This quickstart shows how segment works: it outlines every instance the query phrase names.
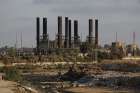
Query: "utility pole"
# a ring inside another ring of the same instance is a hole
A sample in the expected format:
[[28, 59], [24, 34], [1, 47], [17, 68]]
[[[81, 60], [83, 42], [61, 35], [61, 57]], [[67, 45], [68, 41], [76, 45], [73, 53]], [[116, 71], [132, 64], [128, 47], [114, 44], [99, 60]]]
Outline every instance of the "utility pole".
[[17, 37], [17, 31], [16, 33], [16, 40], [15, 47], [17, 50], [17, 42], [18, 44]]
[[22, 41], [23, 43], [22, 38], [22, 31], [21, 34], [21, 49], [22, 47]]
[[135, 44], [135, 39], [136, 35], [135, 37], [135, 32], [133, 32], [133, 44]]
[[95, 62], [98, 62], [98, 51], [99, 50], [95, 49]]
[[116, 31], [116, 42], [118, 42], [118, 35]]
[[135, 32], [133, 32], [133, 45], [132, 43], [133, 47], [133, 56], [135, 56]]

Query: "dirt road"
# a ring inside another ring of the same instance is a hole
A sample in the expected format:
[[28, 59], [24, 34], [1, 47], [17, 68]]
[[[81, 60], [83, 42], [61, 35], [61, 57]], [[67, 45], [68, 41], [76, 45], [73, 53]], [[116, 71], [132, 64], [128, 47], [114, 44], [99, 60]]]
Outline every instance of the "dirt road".
[[14, 90], [16, 86], [16, 83], [9, 81], [5, 81], [1, 80], [0, 83], [0, 93], [14, 93], [13, 89]]
[[135, 90], [136, 91], [132, 90], [127, 90], [125, 89], [117, 90], [106, 88], [91, 88], [85, 87], [83, 88], [74, 88], [66, 89], [67, 92], [65, 93], [140, 93], [140, 92]]

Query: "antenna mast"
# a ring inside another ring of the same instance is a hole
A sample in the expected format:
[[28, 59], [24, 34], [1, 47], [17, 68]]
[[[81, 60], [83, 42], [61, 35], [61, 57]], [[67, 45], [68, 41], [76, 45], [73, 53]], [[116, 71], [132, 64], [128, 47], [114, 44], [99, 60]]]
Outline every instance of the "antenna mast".
[[135, 39], [136, 37], [135, 32], [133, 32], [133, 44], [135, 44]]
[[22, 31], [21, 34], [21, 49], [22, 47], [22, 41], [23, 43], [22, 38]]
[[118, 42], [118, 33], [116, 31], [116, 42]]

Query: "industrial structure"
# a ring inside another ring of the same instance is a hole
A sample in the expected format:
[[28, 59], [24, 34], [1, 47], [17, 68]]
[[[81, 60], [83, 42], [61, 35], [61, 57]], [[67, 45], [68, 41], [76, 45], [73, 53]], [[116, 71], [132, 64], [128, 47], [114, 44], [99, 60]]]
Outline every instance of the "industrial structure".
[[[73, 61], [77, 60], [79, 56], [81, 57], [80, 62], [82, 58], [83, 61], [87, 60], [85, 61], [91, 61], [99, 59], [122, 59], [126, 57], [126, 59], [128, 59], [134, 57], [134, 58], [140, 56], [140, 50], [135, 40], [136, 36], [134, 31], [132, 35], [133, 38], [132, 43], [131, 43], [127, 45], [123, 42], [118, 40], [119, 39], [117, 36], [117, 31], [116, 34], [116, 40], [110, 44], [105, 44], [104, 47], [103, 47], [99, 45], [98, 32], [98, 19], [91, 19], [93, 18], [88, 19], [87, 23], [88, 25], [87, 32], [88, 34], [85, 41], [82, 40], [82, 35], [80, 38], [79, 24], [80, 26], [79, 20], [70, 18], [71, 17], [64, 17], [64, 21], [62, 16], [58, 16], [57, 21], [57, 30], [55, 36], [56, 37], [52, 40], [50, 40], [49, 36], [48, 25], [47, 27], [48, 23], [47, 17], [42, 17], [44, 18], [37, 17], [36, 20], [36, 48], [30, 48], [22, 47], [22, 33], [21, 36], [21, 48], [17, 48], [17, 45], [16, 43], [15, 49], [15, 50], [12, 48], [15, 52], [13, 52], [12, 57], [13, 55], [20, 56], [30, 56], [37, 55], [38, 57], [46, 55], [45, 57], [49, 59], [49, 55], [50, 57], [50, 58], [55, 56], [59, 58], [62, 58], [58, 61], [69, 61]], [[0, 55], [2, 56], [7, 55], [11, 55], [11, 49], [11, 48], [4, 47], [3, 47], [1, 48], [0, 49]], [[17, 44], [17, 37], [16, 40], [16, 42]], [[51, 59], [56, 59], [55, 58], [53, 58]], [[42, 31], [40, 30], [41, 28], [42, 30]]]
[[[126, 56], [136, 56], [140, 54], [139, 49], [135, 42], [135, 33], [133, 33], [133, 40], [132, 44], [128, 45], [126, 45], [123, 43], [118, 41], [117, 38], [117, 31], [116, 34], [116, 41], [111, 44], [110, 46], [106, 46], [106, 48], [103, 48], [99, 46], [98, 31], [98, 19], [94, 19], [90, 18], [87, 23], [88, 25], [87, 32], [88, 30], [88, 35], [86, 41], [82, 41], [80, 36], [79, 33], [79, 24], [78, 20], [74, 19], [73, 21], [71, 18], [67, 17], [64, 18], [64, 26], [65, 28], [63, 32], [62, 22], [63, 24], [63, 18], [62, 16], [58, 16], [58, 23], [57, 21], [58, 27], [58, 31], [54, 40], [50, 40], [49, 37], [49, 35], [47, 29], [47, 18], [45, 17], [43, 17], [43, 32], [41, 36], [40, 33], [40, 19], [38, 16], [36, 19], [36, 50], [35, 54], [39, 54], [44, 55], [48, 54], [52, 52], [56, 52], [56, 51], [69, 53], [69, 51], [73, 51], [78, 50], [80, 54], [81, 53], [84, 53], [82, 54], [88, 53], [89, 56], [94, 59], [102, 54], [107, 54], [108, 57], [106, 58], [118, 59], [122, 58]], [[101, 53], [98, 55], [97, 54], [97, 53]], [[62, 33], [65, 32], [65, 34]]]
[[[86, 43], [88, 48], [88, 45], [92, 45], [92, 48], [98, 48], [98, 21], [96, 18], [95, 21], [93, 19], [89, 19], [89, 34], [87, 39], [89, 40], [85, 41], [81, 41], [79, 34], [78, 25], [78, 20], [73, 20], [68, 17], [65, 17], [65, 35], [63, 35], [62, 22], [62, 16], [58, 16], [58, 31], [56, 36], [54, 40], [49, 40], [49, 35], [47, 29], [47, 18], [45, 17], [43, 17], [43, 32], [41, 36], [40, 33], [40, 19], [38, 16], [36, 19], [36, 45], [37, 43], [36, 48], [36, 53], [39, 54], [46, 54], [48, 50], [51, 51], [49, 50], [54, 50], [58, 49], [57, 50], [61, 49], [65, 50], [72, 49], [80, 49], [83, 43]], [[94, 26], [95, 28], [95, 37], [92, 35], [94, 34], [93, 31], [93, 25], [96, 25]], [[72, 37], [72, 22], [73, 24], [74, 35]]]

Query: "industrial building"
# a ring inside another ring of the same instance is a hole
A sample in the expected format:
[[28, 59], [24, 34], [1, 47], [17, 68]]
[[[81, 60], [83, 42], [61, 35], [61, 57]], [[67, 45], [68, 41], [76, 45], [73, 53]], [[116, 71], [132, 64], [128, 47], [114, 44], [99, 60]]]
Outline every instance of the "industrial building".
[[[79, 34], [78, 25], [79, 25], [78, 20], [73, 20], [68, 17], [65, 17], [65, 36], [63, 33], [62, 24], [63, 26], [62, 22], [63, 24], [62, 20], [62, 16], [58, 16], [58, 18], [56, 19], [58, 19], [57, 23], [58, 25], [58, 29], [57, 34], [54, 40], [51, 40], [50, 41], [48, 32], [47, 27], [47, 18], [45, 17], [43, 17], [43, 32], [41, 36], [40, 31], [40, 19], [42, 18], [38, 17], [36, 19], [36, 54], [47, 54], [48, 52], [49, 51], [54, 50], [52, 51], [56, 50], [60, 50], [58, 49], [62, 50], [62, 49], [67, 51], [67, 50], [71, 49], [69, 50], [75, 49], [73, 50], [78, 49], [82, 49], [80, 48], [84, 46], [83, 45], [87, 47], [90, 46], [92, 46], [92, 48], [98, 48], [98, 19], [92, 20], [94, 19], [89, 19], [89, 35], [87, 36], [87, 40], [85, 41], [81, 41]], [[72, 37], [72, 29], [73, 29], [74, 30], [74, 34]], [[94, 32], [92, 31], [95, 31], [95, 36], [93, 36]], [[74, 28], [72, 28], [72, 27], [72, 23], [73, 25]], [[93, 28], [94, 27], [96, 28]]]

